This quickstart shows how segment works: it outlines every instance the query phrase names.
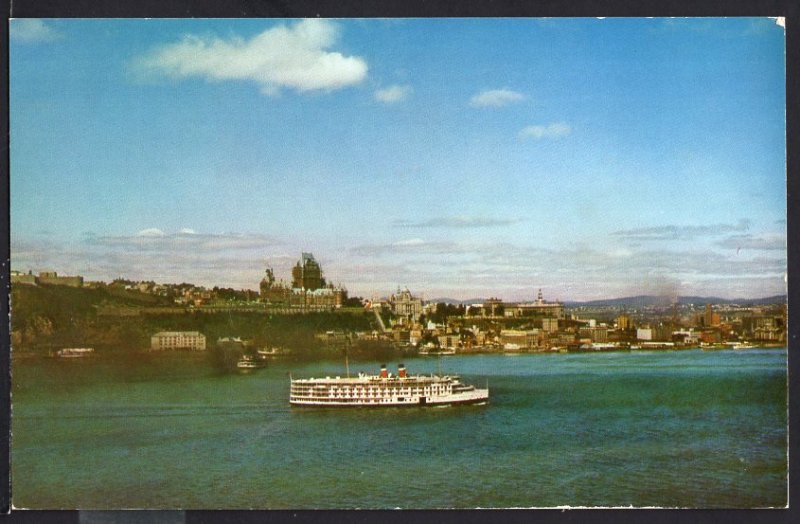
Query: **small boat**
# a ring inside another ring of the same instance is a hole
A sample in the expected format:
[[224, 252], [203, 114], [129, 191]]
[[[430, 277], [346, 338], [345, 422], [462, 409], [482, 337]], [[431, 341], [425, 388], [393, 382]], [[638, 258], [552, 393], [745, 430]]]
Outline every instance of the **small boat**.
[[248, 373], [256, 369], [264, 368], [265, 363], [249, 355], [245, 355], [240, 358], [237, 362], [236, 367], [238, 372], [243, 373]]
[[735, 342], [737, 343], [733, 343], [732, 348], [734, 350], [754, 349], [756, 346], [748, 342]]
[[454, 355], [457, 351], [454, 349], [450, 349], [446, 350], [435, 351], [425, 350], [420, 350], [418, 354], [423, 356], [427, 356]]
[[733, 349], [733, 346], [731, 344], [721, 343], [701, 343], [700, 347], [704, 351], [711, 351], [724, 350]]
[[278, 347], [273, 347], [269, 348], [257, 349], [257, 356], [262, 359], [270, 358], [280, 356], [286, 354], [286, 350], [282, 348]]
[[80, 358], [89, 356], [94, 353], [94, 348], [64, 348], [56, 352], [56, 356], [60, 358]]

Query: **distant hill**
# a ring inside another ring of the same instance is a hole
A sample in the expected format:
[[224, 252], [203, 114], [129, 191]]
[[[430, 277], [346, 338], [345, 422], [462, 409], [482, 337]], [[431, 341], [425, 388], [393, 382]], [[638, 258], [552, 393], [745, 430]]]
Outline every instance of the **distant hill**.
[[[649, 295], [640, 295], [636, 296], [579, 302], [574, 301], [570, 302], [565, 302], [565, 305], [573, 307], [584, 306], [590, 307], [599, 306], [632, 307], [637, 308], [654, 306], [659, 305], [668, 305], [671, 303], [670, 299], [664, 297]], [[726, 299], [718, 297], [684, 296], [678, 296], [678, 304], [730, 304], [753, 305], [764, 305], [786, 303], [787, 295], [775, 295], [775, 296], [753, 299], [738, 298], [734, 299]]]
[[768, 297], [753, 299], [738, 298], [736, 299], [725, 299], [713, 297], [699, 297], [695, 296], [679, 297], [679, 303], [683, 304], [692, 303], [732, 304], [738, 304], [765, 305], [787, 303], [787, 295], [775, 295]]
[[[627, 297], [603, 299], [588, 301], [565, 301], [564, 305], [570, 307], [577, 307], [584, 306], [588, 307], [605, 306], [640, 308], [671, 304], [671, 299], [652, 295], [640, 295]], [[752, 299], [739, 298], [733, 299], [726, 299], [718, 297], [684, 296], [678, 296], [678, 304], [730, 304], [753, 305], [764, 305], [786, 303], [787, 295], [776, 295], [774, 296]], [[444, 303], [456, 305], [481, 303], [487, 300], [486, 298], [474, 298], [461, 300], [445, 297], [427, 300], [431, 303]]]
[[425, 300], [428, 303], [432, 303], [436, 304], [441, 303], [457, 305], [472, 303], [478, 302], [483, 300], [481, 299], [475, 299], [461, 300], [450, 298], [444, 297]]
[[647, 295], [639, 295], [627, 297], [603, 299], [588, 301], [566, 301], [565, 305], [569, 307], [578, 307], [582, 306], [589, 307], [602, 306], [625, 307], [632, 307], [637, 308], [653, 306], [659, 304], [669, 304], [670, 300], [662, 297]]
[[454, 305], [459, 305], [480, 304], [486, 302], [489, 298], [473, 298], [465, 299], [461, 300], [452, 298], [443, 297], [441, 298], [426, 299], [425, 302], [434, 304], [443, 303]]

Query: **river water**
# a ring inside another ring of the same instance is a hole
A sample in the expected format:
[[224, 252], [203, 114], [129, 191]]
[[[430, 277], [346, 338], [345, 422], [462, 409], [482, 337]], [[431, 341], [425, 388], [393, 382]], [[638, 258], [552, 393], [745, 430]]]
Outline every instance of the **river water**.
[[[288, 404], [289, 372], [296, 376], [344, 375], [343, 362], [292, 363], [278, 361], [250, 375], [216, 376], [204, 357], [187, 354], [148, 354], [111, 358], [18, 360], [13, 363], [12, 483], [15, 508], [439, 508], [595, 506], [676, 507], [777, 507], [787, 503], [787, 404], [786, 349], [704, 352], [699, 350], [538, 355], [480, 355], [419, 358], [404, 361], [410, 372], [457, 372], [467, 382], [491, 387], [491, 402], [484, 406], [359, 410], [291, 409]], [[351, 371], [376, 372], [380, 363], [351, 363]]]

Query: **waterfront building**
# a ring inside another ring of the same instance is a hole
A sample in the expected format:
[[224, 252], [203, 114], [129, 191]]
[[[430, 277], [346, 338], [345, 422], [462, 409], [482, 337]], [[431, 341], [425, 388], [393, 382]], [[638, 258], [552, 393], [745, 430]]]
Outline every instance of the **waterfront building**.
[[753, 319], [753, 337], [756, 341], [772, 343], [785, 342], [786, 338], [786, 328], [785, 319], [781, 316], [766, 316], [764, 317], [757, 317]]
[[527, 330], [520, 330], [508, 329], [500, 331], [500, 343], [504, 349], [508, 351], [519, 350], [526, 350], [537, 349], [539, 346], [539, 329]]
[[593, 343], [604, 343], [608, 342], [608, 328], [605, 326], [591, 326], [579, 328], [579, 337], [589, 339]]
[[447, 334], [445, 335], [441, 335], [437, 337], [438, 342], [441, 349], [454, 349], [459, 346], [460, 336], [456, 334]]
[[652, 328], [652, 340], [659, 341], [668, 341], [672, 340], [672, 333], [674, 329], [674, 326], [669, 324], [660, 323]]
[[559, 324], [557, 318], [542, 318], [542, 330], [547, 333], [554, 333], [558, 332]]
[[406, 329], [393, 329], [390, 333], [391, 339], [395, 342], [403, 344], [410, 344], [410, 330]]
[[653, 340], [653, 330], [650, 328], [637, 328], [637, 339], [643, 341], [649, 341]]
[[556, 344], [560, 346], [567, 346], [575, 342], [575, 337], [574, 333], [564, 332], [558, 332], [556, 339]]
[[165, 331], [154, 334], [151, 338], [151, 350], [175, 350], [179, 349], [194, 350], [206, 350], [206, 337], [198, 331], [170, 332]]
[[681, 343], [689, 346], [698, 344], [700, 341], [700, 333], [696, 332], [691, 329], [687, 330], [677, 330], [672, 332], [672, 341], [677, 343]]

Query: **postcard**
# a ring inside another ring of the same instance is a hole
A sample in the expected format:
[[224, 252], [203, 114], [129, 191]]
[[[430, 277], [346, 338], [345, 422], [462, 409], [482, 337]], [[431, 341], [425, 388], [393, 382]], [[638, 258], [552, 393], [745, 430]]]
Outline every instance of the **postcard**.
[[13, 507], [17, 509], [185, 509], [784, 508], [788, 505], [785, 37], [783, 18], [133, 19], [14, 19], [10, 21], [10, 182]]

